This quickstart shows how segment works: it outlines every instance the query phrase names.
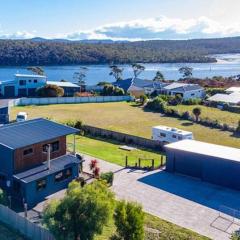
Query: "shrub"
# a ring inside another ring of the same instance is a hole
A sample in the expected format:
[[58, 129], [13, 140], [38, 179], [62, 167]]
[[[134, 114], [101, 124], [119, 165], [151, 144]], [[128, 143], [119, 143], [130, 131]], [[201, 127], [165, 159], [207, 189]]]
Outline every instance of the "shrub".
[[103, 173], [100, 175], [100, 179], [104, 180], [110, 185], [114, 184], [113, 183], [114, 176], [113, 172], [106, 172], [108, 173]]
[[54, 85], [47, 85], [43, 87], [37, 89], [36, 92], [39, 97], [62, 97], [64, 94], [64, 89], [58, 86]]
[[185, 111], [184, 113], [183, 111], [181, 118], [186, 119], [184, 120], [189, 120], [191, 116], [189, 112], [190, 111]]
[[240, 119], [238, 122], [238, 127], [237, 125], [236, 132], [239, 133], [240, 133]]
[[114, 217], [115, 224], [117, 229], [117, 233], [120, 238], [124, 240], [143, 240], [144, 238], [144, 213], [141, 206], [135, 203], [120, 201], [117, 205], [115, 210]]
[[155, 98], [151, 101], [150, 101], [146, 104], [146, 108], [151, 110], [153, 111], [160, 112], [164, 112], [166, 109], [167, 105], [166, 101], [165, 101], [159, 96]]
[[200, 105], [202, 102], [202, 100], [198, 98], [193, 98], [195, 99], [190, 99], [183, 101], [183, 104], [186, 105]]
[[0, 204], [4, 205], [8, 205], [8, 199], [6, 193], [6, 192], [1, 189], [0, 190]]

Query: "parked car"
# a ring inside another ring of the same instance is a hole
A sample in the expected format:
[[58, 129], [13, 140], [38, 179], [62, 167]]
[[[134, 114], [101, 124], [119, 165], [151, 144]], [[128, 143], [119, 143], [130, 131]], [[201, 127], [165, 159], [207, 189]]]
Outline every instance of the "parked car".
[[26, 121], [28, 117], [27, 118], [27, 113], [25, 112], [19, 112], [17, 115], [16, 120], [17, 122], [21, 122]]

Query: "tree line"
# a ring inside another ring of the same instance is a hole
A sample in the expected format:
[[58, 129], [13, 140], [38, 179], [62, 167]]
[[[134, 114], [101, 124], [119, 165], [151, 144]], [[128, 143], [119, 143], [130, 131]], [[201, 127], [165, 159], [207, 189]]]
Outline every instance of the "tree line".
[[37, 42], [32, 40], [0, 40], [0, 65], [16, 65], [55, 65], [78, 64], [118, 64], [142, 62], [143, 63], [175, 63], [179, 62], [186, 63], [193, 62], [197, 63], [208, 62], [213, 62], [217, 59], [206, 55], [210, 54], [229, 53], [235, 53], [239, 52], [240, 46], [240, 38], [224, 38], [220, 39], [184, 40], [175, 41], [171, 40], [167, 41], [162, 41], [158, 40], [152, 41], [127, 42], [107, 43], [62, 42], [50, 41], [41, 41]]

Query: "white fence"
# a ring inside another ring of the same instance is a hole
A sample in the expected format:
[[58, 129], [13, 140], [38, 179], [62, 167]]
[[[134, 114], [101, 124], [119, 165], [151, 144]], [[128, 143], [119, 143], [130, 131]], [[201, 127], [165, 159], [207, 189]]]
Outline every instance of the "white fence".
[[92, 96], [90, 97], [63, 97], [43, 98], [23, 98], [11, 100], [10, 103], [11, 106], [18, 106], [37, 105], [41, 105], [60, 104], [65, 104], [84, 103], [94, 103], [109, 102], [113, 102], [130, 101], [134, 99], [130, 96], [95, 96], [97, 97]]
[[39, 240], [54, 240], [54, 238], [51, 233], [47, 230], [31, 222], [27, 219], [21, 216], [12, 210], [2, 205], [0, 205], [0, 221], [4, 223], [14, 229], [18, 231], [22, 234], [30, 239]]

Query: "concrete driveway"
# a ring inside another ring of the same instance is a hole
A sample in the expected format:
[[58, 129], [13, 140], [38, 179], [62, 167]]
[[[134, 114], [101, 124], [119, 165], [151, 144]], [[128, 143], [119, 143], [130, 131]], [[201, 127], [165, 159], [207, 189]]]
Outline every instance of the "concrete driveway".
[[[145, 211], [161, 218], [209, 237], [213, 239], [220, 240], [229, 239], [232, 232], [239, 229], [240, 225], [233, 223], [233, 221], [231, 209], [240, 209], [240, 192], [234, 191], [206, 183], [190, 178], [183, 176], [166, 173], [165, 171], [159, 170], [151, 172], [133, 171], [126, 169], [114, 164], [99, 160], [100, 168], [102, 172], [109, 171], [115, 172], [114, 184], [112, 188], [118, 199], [125, 199], [135, 201], [141, 203]], [[86, 156], [86, 160], [84, 168], [85, 170], [89, 169], [88, 165], [92, 157]], [[221, 214], [218, 213], [221, 208]]]

